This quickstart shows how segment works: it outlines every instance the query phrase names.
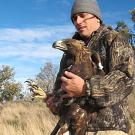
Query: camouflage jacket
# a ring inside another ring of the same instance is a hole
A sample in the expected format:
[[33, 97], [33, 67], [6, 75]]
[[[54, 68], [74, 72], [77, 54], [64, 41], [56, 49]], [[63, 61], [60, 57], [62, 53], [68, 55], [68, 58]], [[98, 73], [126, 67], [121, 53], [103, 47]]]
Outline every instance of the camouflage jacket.
[[[133, 50], [131, 46], [125, 38], [117, 32], [105, 26], [101, 26], [97, 31], [92, 34], [89, 38], [84, 40], [80, 37], [78, 33], [77, 33], [72, 37], [79, 40], [83, 40], [91, 50], [97, 51], [100, 55], [103, 67], [104, 73], [105, 71], [105, 76], [102, 76], [96, 75], [86, 82], [87, 86], [87, 93], [86, 97], [88, 101], [88, 111], [91, 117], [89, 122], [88, 129], [89, 131], [116, 130], [121, 130], [125, 132], [129, 132], [130, 126], [127, 116], [126, 107], [127, 109], [126, 102], [126, 98], [131, 92], [133, 88], [133, 63], [134, 58], [133, 60], [134, 55], [133, 54]], [[60, 70], [58, 74], [56, 83], [55, 84], [55, 90], [61, 87], [59, 81], [60, 83], [59, 77], [61, 73], [61, 70], [65, 68], [67, 65], [66, 60], [66, 56], [63, 56], [60, 66]]]

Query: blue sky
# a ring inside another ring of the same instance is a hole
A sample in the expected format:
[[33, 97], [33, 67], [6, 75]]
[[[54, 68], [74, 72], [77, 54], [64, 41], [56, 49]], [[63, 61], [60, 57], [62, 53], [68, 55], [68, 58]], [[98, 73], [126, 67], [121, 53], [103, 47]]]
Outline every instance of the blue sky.
[[[0, 65], [9, 65], [14, 68], [14, 70], [16, 73], [15, 77], [16, 81], [24, 82], [28, 78], [34, 78], [39, 72], [41, 67], [43, 67], [46, 62], [51, 62], [58, 65], [62, 54], [61, 52], [56, 50], [51, 47], [53, 42], [59, 39], [67, 38], [72, 36], [75, 30], [71, 22], [70, 18], [70, 14], [71, 6], [74, 0], [0, 0], [0, 53]], [[109, 24], [110, 25], [115, 26], [116, 22], [120, 20], [124, 20], [128, 25], [132, 26], [132, 21], [131, 23], [130, 18], [129, 11], [135, 7], [135, 0], [98, 0], [101, 10], [103, 18], [105, 24]]]

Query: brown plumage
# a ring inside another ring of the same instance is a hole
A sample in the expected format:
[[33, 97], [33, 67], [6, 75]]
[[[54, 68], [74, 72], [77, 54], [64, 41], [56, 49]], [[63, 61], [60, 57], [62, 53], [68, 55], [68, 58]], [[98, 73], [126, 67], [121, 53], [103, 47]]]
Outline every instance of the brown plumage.
[[[62, 51], [63, 51], [68, 58], [66, 62], [67, 66], [68, 65], [64, 70], [63, 73], [66, 69], [67, 70], [79, 76], [85, 80], [90, 79], [93, 75], [98, 74], [99, 74], [99, 71], [102, 71], [103, 66], [102, 68], [101, 61], [99, 56], [100, 55], [96, 53], [91, 51], [86, 47], [84, 42], [82, 41], [77, 40], [73, 39], [67, 39], [59, 41], [58, 41], [53, 44], [53, 47]], [[88, 122], [88, 117], [87, 112], [85, 109], [84, 110], [80, 104], [83, 100], [84, 103], [86, 101], [85, 97], [81, 98], [74, 98], [67, 100], [71, 102], [68, 103], [68, 110], [66, 114], [62, 114], [65, 116], [61, 116], [61, 119], [65, 119], [63, 121], [68, 124], [68, 129], [71, 133], [71, 135], [84, 135], [86, 131]], [[62, 129], [59, 133], [59, 135], [63, 133], [61, 132], [66, 132]], [[65, 99], [63, 99], [63, 103]], [[67, 105], [66, 103], [65, 107]]]
[[[90, 51], [90, 49], [86, 47], [84, 42], [79, 40], [71, 39], [66, 39], [64, 40], [58, 41], [53, 44], [53, 47], [62, 51], [67, 55], [68, 55], [68, 59], [69, 58], [66, 63], [68, 63], [69, 67], [67, 67], [71, 72], [76, 74], [77, 75], [81, 77], [85, 80], [91, 78], [92, 75], [97, 74], [98, 69], [101, 69], [102, 71], [103, 66], [102, 68], [100, 57], [98, 53]], [[72, 68], [69, 68], [70, 67]]]

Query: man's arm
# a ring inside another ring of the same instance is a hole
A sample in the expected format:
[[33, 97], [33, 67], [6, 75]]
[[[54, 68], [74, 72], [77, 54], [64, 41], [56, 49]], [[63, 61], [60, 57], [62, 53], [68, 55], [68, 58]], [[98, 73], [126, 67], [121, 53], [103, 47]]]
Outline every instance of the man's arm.
[[110, 57], [109, 66], [109, 73], [103, 77], [99, 76], [95, 76], [90, 79], [87, 83], [89, 96], [90, 102], [91, 104], [95, 104], [100, 107], [102, 107], [112, 105], [120, 102], [130, 94], [133, 88], [134, 83], [133, 78], [134, 72], [133, 74], [134, 66], [134, 55], [133, 50], [131, 46], [125, 38], [120, 35], [117, 35], [110, 43], [110, 47], [109, 52], [110, 50], [110, 54], [109, 59]]

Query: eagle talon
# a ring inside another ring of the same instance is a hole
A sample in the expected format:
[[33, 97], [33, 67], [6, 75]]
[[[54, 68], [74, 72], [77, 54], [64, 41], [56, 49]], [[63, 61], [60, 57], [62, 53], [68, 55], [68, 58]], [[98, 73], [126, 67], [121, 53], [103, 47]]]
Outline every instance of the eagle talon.
[[30, 79], [29, 79], [25, 81], [27, 83], [29, 87], [30, 92], [32, 92], [32, 95], [31, 100], [33, 101], [35, 99], [46, 99], [47, 97], [47, 95], [43, 89], [42, 89], [37, 85], [36, 85], [34, 81]]

